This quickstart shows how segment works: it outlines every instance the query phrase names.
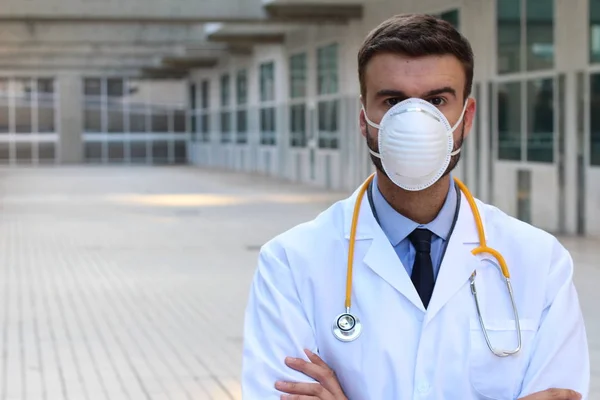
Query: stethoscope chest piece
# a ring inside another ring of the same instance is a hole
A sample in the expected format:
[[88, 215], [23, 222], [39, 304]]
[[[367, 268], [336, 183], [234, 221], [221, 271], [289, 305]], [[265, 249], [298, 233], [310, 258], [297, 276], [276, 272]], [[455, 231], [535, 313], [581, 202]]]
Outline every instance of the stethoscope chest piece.
[[333, 324], [333, 333], [335, 337], [339, 340], [344, 342], [348, 342], [356, 340], [360, 335], [362, 331], [362, 325], [359, 319], [353, 315], [349, 313], [341, 313], [335, 320]]

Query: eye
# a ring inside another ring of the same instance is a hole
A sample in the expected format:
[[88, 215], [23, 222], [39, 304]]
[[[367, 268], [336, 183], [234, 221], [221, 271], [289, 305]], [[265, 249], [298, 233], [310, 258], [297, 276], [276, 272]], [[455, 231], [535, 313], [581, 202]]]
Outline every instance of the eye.
[[397, 98], [390, 98], [386, 100], [385, 99], [385, 103], [390, 107], [392, 107], [400, 102], [401, 101]]
[[445, 104], [445, 99], [441, 97], [435, 97], [428, 100], [432, 103], [431, 104], [437, 107], [442, 106]]

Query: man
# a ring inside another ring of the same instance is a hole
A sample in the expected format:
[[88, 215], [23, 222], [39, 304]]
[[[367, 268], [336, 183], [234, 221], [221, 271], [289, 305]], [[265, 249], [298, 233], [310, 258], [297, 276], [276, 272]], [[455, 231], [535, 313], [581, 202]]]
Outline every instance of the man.
[[[370, 33], [357, 54], [362, 106], [359, 123], [376, 168], [376, 177], [347, 199], [335, 204], [312, 221], [297, 226], [263, 245], [246, 312], [242, 385], [244, 399], [395, 399], [577, 399], [587, 397], [590, 371], [585, 329], [572, 278], [574, 269], [570, 255], [551, 235], [510, 217], [490, 205], [470, 200], [469, 192], [450, 177], [459, 159], [462, 144], [472, 128], [476, 102], [470, 96], [473, 76], [473, 55], [469, 43], [448, 23], [427, 15], [400, 15], [387, 20]], [[360, 321], [353, 325], [351, 317], [336, 318], [345, 310]], [[512, 287], [503, 279], [510, 272]]]

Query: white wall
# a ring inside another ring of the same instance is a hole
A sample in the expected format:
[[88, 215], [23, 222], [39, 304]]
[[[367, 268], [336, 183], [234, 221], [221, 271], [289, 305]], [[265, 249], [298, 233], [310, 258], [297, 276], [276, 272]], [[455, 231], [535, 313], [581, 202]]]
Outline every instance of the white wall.
[[531, 171], [531, 223], [538, 227], [552, 232], [556, 232], [558, 228], [558, 192], [556, 167], [552, 165], [547, 165], [527, 163], [517, 163], [500, 161], [495, 164], [495, 180], [493, 204], [511, 216], [517, 217], [518, 180], [518, 170], [525, 170]]

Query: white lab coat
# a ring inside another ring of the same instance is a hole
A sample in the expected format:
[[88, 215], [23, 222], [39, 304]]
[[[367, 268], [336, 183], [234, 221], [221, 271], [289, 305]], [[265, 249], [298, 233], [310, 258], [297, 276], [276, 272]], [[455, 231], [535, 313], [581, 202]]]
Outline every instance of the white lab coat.
[[276, 237], [262, 247], [246, 310], [244, 334], [242, 388], [244, 400], [277, 400], [281, 394], [273, 386], [277, 380], [312, 382], [310, 378], [287, 367], [284, 363], [285, 356], [305, 358], [303, 347], [317, 352], [336, 373], [349, 400], [461, 399], [514, 399], [553, 387], [573, 389], [588, 397], [590, 373], [587, 339], [573, 278], [573, 261], [564, 247], [551, 235], [508, 216], [495, 208], [477, 201], [482, 217], [488, 245], [501, 252], [509, 268], [522, 331], [522, 351], [516, 355], [501, 359], [490, 352], [482, 334], [469, 284], [470, 274], [477, 269], [476, 285], [482, 312], [492, 344], [498, 348], [513, 349], [517, 342], [514, 318], [507, 290], [498, 267], [487, 255], [473, 256], [471, 251], [479, 241], [474, 219], [464, 195], [461, 199], [459, 216], [445, 255], [428, 309], [424, 309], [410, 278], [386, 236], [375, 220], [365, 195], [363, 199], [357, 231], [351, 311], [363, 322], [363, 333], [355, 342], [341, 343], [331, 333], [335, 317], [344, 311], [347, 258], [351, 221], [357, 191], [349, 198], [336, 203], [312, 221], [300, 225]]

